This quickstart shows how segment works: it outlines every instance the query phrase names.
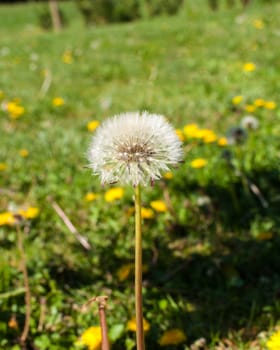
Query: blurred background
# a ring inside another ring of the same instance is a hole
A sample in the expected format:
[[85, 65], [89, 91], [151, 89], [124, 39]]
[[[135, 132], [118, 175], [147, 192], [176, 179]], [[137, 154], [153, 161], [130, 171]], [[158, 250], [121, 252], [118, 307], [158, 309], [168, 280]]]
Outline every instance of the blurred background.
[[109, 297], [106, 311], [112, 350], [135, 350], [134, 287], [134, 222], [133, 189], [119, 185], [101, 186], [99, 179], [91, 174], [86, 156], [91, 138], [105, 118], [127, 111], [146, 111], [164, 115], [173, 125], [184, 149], [184, 163], [167, 173], [152, 187], [144, 187], [142, 202], [143, 229], [144, 311], [147, 349], [261, 349], [278, 350], [280, 342], [280, 224], [279, 220], [280, 120], [279, 98], [280, 78], [280, 2], [271, 0], [196, 0], [93, 0], [29, 2], [1, 1], [0, 8], [0, 317], [0, 348], [12, 350], [100, 349], [100, 332], [97, 305], [82, 307], [92, 296], [105, 295]]

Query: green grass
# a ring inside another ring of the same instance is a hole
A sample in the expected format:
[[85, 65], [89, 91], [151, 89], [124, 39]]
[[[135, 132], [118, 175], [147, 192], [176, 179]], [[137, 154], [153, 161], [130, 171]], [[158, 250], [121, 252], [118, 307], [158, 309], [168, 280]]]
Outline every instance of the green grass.
[[[143, 195], [144, 206], [149, 207], [150, 200], [171, 198], [170, 210], [144, 222], [144, 261], [149, 267], [145, 274], [144, 315], [152, 326], [146, 337], [149, 349], [159, 349], [158, 340], [166, 329], [182, 328], [187, 336], [186, 343], [171, 348], [188, 349], [195, 340], [204, 337], [210, 349], [218, 349], [218, 343], [230, 342], [233, 349], [265, 349], [267, 334], [280, 319], [279, 202], [279, 166], [280, 70], [279, 25], [280, 5], [254, 5], [244, 10], [239, 7], [214, 13], [199, 5], [184, 9], [180, 15], [119, 25], [85, 28], [73, 4], [62, 4], [70, 25], [60, 33], [43, 32], [37, 22], [38, 4], [0, 6], [0, 85], [2, 106], [17, 97], [26, 112], [16, 120], [11, 119], [5, 110], [0, 110], [0, 162], [8, 166], [0, 174], [0, 213], [16, 207], [35, 206], [41, 210], [39, 216], [27, 224], [25, 242], [32, 295], [32, 318], [28, 349], [75, 349], [74, 343], [83, 330], [98, 322], [96, 312], [81, 313], [80, 308], [92, 295], [109, 294], [108, 323], [116, 339], [112, 349], [131, 349], [135, 335], [125, 329], [126, 323], [133, 315], [133, 279], [131, 275], [123, 282], [117, 278], [119, 268], [133, 261], [133, 218], [127, 214], [133, 205], [131, 189], [126, 188], [124, 199], [108, 204], [102, 196], [108, 188], [103, 188], [87, 168], [86, 153], [91, 136], [86, 123], [126, 111], [145, 110], [166, 115], [176, 128], [195, 122], [201, 127], [209, 128], [222, 137], [247, 114], [243, 107], [258, 98], [277, 102], [276, 110], [257, 108], [254, 114], [261, 124], [257, 131], [250, 132], [246, 144], [222, 148], [214, 144], [186, 141], [185, 163], [175, 171], [173, 180], [157, 183], [154, 188], [146, 188]], [[23, 286], [14, 227], [0, 226], [1, 253], [0, 264], [0, 349], [16, 349], [24, 317], [25, 308], [23, 295], [1, 296]], [[87, 237], [92, 247], [90, 251], [85, 251], [59, 218], [51, 205], [54, 200], [60, 205], [81, 234]], [[196, 158], [206, 158], [208, 162], [203, 169], [191, 169], [190, 162]], [[42, 298], [46, 301], [46, 314], [42, 329], [38, 328]], [[266, 209], [261, 203], [261, 196], [250, 191], [248, 180], [256, 186], [269, 205]], [[83, 198], [90, 191], [101, 194], [98, 200], [88, 203]], [[244, 95], [242, 105], [234, 108], [230, 100], [236, 95]], [[245, 62], [253, 62], [257, 69], [249, 74], [242, 71]], [[9, 328], [8, 323], [13, 314], [18, 318], [19, 330]], [[52, 99], [61, 96], [66, 103], [60, 107], [53, 107]], [[252, 24], [255, 19], [263, 19], [264, 29], [256, 29]], [[224, 149], [231, 151], [233, 168], [225, 159]], [[42, 90], [45, 78], [45, 71], [51, 78], [47, 91]], [[69, 51], [73, 62], [67, 65], [62, 58]], [[25, 159], [18, 154], [21, 149], [27, 149], [30, 153]], [[272, 235], [267, 239], [261, 239], [263, 233]]]

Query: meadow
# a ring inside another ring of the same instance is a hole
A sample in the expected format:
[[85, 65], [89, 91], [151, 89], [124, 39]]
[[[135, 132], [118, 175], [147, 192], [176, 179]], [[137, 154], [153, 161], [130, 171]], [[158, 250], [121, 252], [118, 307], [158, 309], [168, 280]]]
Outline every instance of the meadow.
[[[257, 2], [244, 9], [238, 6], [212, 12], [198, 0], [196, 4], [186, 5], [177, 16], [148, 19], [126, 24], [116, 24], [97, 27], [85, 27], [73, 3], [62, 3], [69, 25], [59, 33], [41, 30], [37, 18], [41, 4], [0, 5], [0, 328], [0, 350], [34, 349], [42, 350], [77, 349], [97, 350], [100, 344], [81, 342], [81, 335], [99, 325], [96, 305], [82, 307], [93, 295], [108, 295], [107, 318], [112, 350], [132, 350], [135, 346], [135, 332], [133, 286], [134, 244], [133, 189], [118, 184], [101, 186], [99, 179], [91, 174], [86, 156], [91, 137], [105, 118], [127, 111], [145, 110], [164, 115], [172, 123], [184, 145], [184, 162], [153, 185], [143, 189], [143, 226], [144, 310], [147, 349], [187, 350], [212, 349], [280, 349], [280, 332], [277, 347], [267, 347], [267, 341], [280, 327], [280, 221], [279, 217], [280, 143], [280, 65], [279, 26], [280, 4], [262, 4]], [[19, 344], [28, 311], [30, 315], [29, 331], [23, 346]], [[31, 297], [31, 304], [26, 303], [27, 288]], [[26, 287], [26, 274], [30, 283]]]

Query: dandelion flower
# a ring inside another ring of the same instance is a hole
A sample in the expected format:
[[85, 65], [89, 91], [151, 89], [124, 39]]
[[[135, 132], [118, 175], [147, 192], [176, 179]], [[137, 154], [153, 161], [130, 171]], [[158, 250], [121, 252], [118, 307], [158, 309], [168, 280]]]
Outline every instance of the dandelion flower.
[[255, 19], [253, 22], [253, 26], [257, 29], [263, 29], [264, 25], [264, 23], [262, 19]]
[[[135, 317], [133, 318], [127, 322], [127, 330], [134, 331], [135, 333], [136, 329], [136, 321]], [[147, 321], [147, 320], [143, 318], [143, 328], [146, 333], [150, 328], [150, 324]]]
[[65, 102], [63, 98], [59, 97], [55, 97], [52, 101], [52, 105], [55, 107], [59, 107], [63, 106]]
[[150, 208], [141, 207], [141, 217], [144, 219], [153, 219], [155, 215], [153, 210]]
[[124, 194], [124, 190], [120, 187], [114, 187], [116, 188], [112, 188], [107, 191], [106, 192], [104, 197], [106, 202], [112, 202], [114, 201], [122, 198]]
[[249, 113], [251, 113], [255, 111], [256, 110], [256, 106], [254, 105], [248, 104], [243, 108]]
[[164, 179], [165, 179], [169, 180], [173, 178], [173, 173], [171, 172], [167, 172], [163, 175]]
[[267, 101], [266, 103], [265, 101], [264, 107], [267, 109], [272, 110], [276, 108], [276, 103], [273, 101]]
[[183, 142], [185, 139], [183, 131], [179, 129], [176, 129], [175, 131], [177, 135], [177, 136], [179, 139], [179, 140]]
[[261, 98], [259, 98], [254, 101], [254, 105], [257, 107], [263, 107], [265, 104], [265, 100]]
[[247, 72], [251, 72], [255, 70], [256, 68], [255, 64], [251, 62], [248, 62], [244, 64], [243, 67], [243, 71]]
[[175, 328], [176, 329], [171, 329], [165, 332], [162, 336], [159, 341], [160, 346], [176, 345], [181, 343], [185, 341], [186, 339], [186, 337], [183, 331]]
[[85, 201], [89, 202], [93, 201], [98, 197], [97, 194], [96, 194], [92, 192], [88, 192], [85, 196], [85, 198], [84, 196]]
[[181, 143], [175, 131], [163, 116], [154, 114], [134, 112], [119, 115], [105, 121], [97, 130], [92, 140], [88, 153], [88, 157], [93, 173], [100, 176], [102, 183], [111, 183], [118, 182], [131, 184], [135, 186], [142, 184], [147, 185], [148, 183], [161, 178], [161, 174], [170, 170], [169, 166], [177, 164], [182, 158], [182, 150]]
[[101, 348], [102, 336], [101, 332], [101, 328], [99, 326], [95, 326], [87, 329], [83, 332], [80, 338], [76, 343], [76, 345], [83, 345], [88, 347], [88, 350], [100, 350]]
[[3, 171], [7, 169], [7, 164], [3, 163], [0, 163], [0, 171]]
[[155, 211], [160, 212], [167, 212], [168, 210], [168, 209], [165, 202], [161, 200], [155, 200], [150, 203], [150, 205]]
[[267, 342], [267, 344], [266, 345], [269, 350], [280, 350], [280, 331], [277, 332], [273, 334], [272, 335]]
[[28, 157], [29, 153], [30, 152], [26, 149], [22, 149], [19, 151], [19, 155], [24, 158]]
[[225, 137], [220, 137], [217, 142], [219, 146], [226, 146], [228, 143], [227, 138]]
[[37, 217], [39, 213], [39, 209], [36, 207], [29, 207], [26, 209], [20, 209], [18, 212], [18, 214], [22, 216], [23, 218], [28, 219], [32, 219]]
[[207, 160], [202, 158], [196, 158], [198, 159], [194, 159], [191, 163], [191, 165], [190, 163], [191, 167], [196, 169], [204, 167], [207, 163]]
[[15, 222], [16, 221], [12, 213], [10, 212], [2, 212], [4, 213], [0, 213], [0, 226], [9, 225], [13, 225]]
[[241, 120], [240, 124], [242, 128], [250, 130], [256, 130], [259, 126], [259, 122], [257, 118], [251, 115], [247, 115]]
[[92, 132], [93, 131], [99, 126], [100, 122], [97, 120], [93, 120], [89, 122], [88, 121], [87, 127], [88, 131]]
[[236, 95], [238, 96], [234, 96], [232, 99], [232, 104], [237, 105], [239, 105], [243, 100], [243, 96], [241, 95]]

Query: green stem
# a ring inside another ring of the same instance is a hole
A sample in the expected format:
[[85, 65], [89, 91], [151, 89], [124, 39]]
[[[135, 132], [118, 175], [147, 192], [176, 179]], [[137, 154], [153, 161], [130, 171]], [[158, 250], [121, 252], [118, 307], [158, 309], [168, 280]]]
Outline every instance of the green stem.
[[145, 350], [144, 336], [143, 323], [142, 300], [142, 241], [141, 218], [141, 194], [140, 185], [135, 186], [135, 300], [136, 322], [136, 332], [137, 350]]

